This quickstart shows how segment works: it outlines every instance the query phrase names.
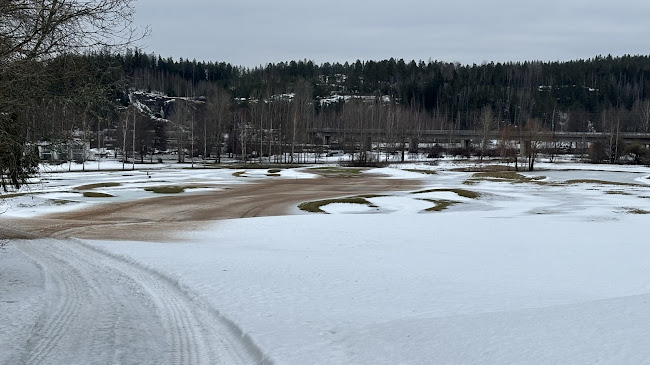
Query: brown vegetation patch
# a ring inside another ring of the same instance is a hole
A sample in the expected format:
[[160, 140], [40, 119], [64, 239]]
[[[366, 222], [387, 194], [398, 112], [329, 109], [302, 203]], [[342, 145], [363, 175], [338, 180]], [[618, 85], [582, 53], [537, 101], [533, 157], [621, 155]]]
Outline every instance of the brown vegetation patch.
[[450, 188], [437, 188], [433, 189], [430, 189], [414, 192], [411, 194], [420, 194], [436, 192], [452, 192], [462, 197], [473, 199], [476, 199], [480, 197], [480, 193], [464, 189]]
[[626, 207], [624, 208], [623, 208], [626, 213], [633, 214], [650, 214], [650, 211], [642, 210], [644, 209]]
[[437, 174], [437, 172], [433, 170], [414, 169], [404, 169], [404, 171], [408, 171], [411, 172], [424, 174], [429, 175], [433, 175]]
[[648, 187], [647, 185], [641, 184], [632, 183], [618, 182], [607, 181], [603, 180], [587, 179], [574, 179], [572, 180], [568, 180], [567, 179], [566, 184], [596, 184], [600, 185], [623, 186], [644, 187]]
[[185, 191], [185, 187], [181, 186], [160, 186], [156, 187], [148, 187], [144, 189], [144, 190], [159, 194], [176, 194], [181, 193]]
[[0, 194], [0, 199], [5, 199], [17, 197], [23, 196], [28, 194], [30, 193], [10, 193], [6, 194]]
[[525, 176], [517, 172], [513, 171], [494, 171], [492, 172], [480, 172], [474, 173], [470, 179], [466, 180], [466, 184], [470, 185], [475, 183], [479, 181], [502, 181], [516, 183], [535, 183], [542, 184], [541, 180], [546, 178], [543, 176], [532, 176], [534, 177]]
[[609, 190], [611, 191], [607, 191], [604, 193], [611, 195], [623, 195], [627, 196], [634, 195], [632, 194], [624, 191], [616, 190]]
[[51, 199], [49, 200], [51, 205], [60, 205], [75, 204], [76, 202], [68, 200], [62, 199]]
[[104, 193], [96, 192], [84, 192], [83, 195], [85, 197], [97, 198], [101, 198], [114, 197], [113, 195]]
[[513, 167], [505, 165], [479, 165], [481, 166], [466, 167], [450, 169], [449, 171], [460, 172], [494, 172], [509, 171], [513, 171]]
[[316, 201], [307, 202], [303, 203], [298, 206], [301, 210], [314, 213], [327, 213], [320, 208], [323, 206], [334, 203], [360, 204], [369, 206], [370, 207], [377, 207], [365, 199], [360, 197], [350, 197], [348, 198], [328, 199]]
[[424, 211], [429, 212], [437, 212], [445, 210], [451, 206], [460, 203], [456, 201], [445, 200], [425, 199], [419, 199], [421, 200], [430, 202], [435, 204], [435, 206], [427, 209]]
[[112, 182], [107, 182], [103, 183], [99, 183], [83, 185], [75, 187], [74, 190], [80, 191], [83, 190], [90, 190], [98, 188], [114, 187], [122, 185], [120, 184], [122, 183]]

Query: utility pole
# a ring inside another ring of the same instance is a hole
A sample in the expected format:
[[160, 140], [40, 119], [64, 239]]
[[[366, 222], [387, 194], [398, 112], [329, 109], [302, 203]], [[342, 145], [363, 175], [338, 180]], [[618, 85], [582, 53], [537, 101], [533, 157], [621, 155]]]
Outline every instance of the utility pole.
[[136, 136], [135, 138], [136, 130], [136, 120], [135, 107], [133, 110], [133, 126], [132, 145], [132, 170], [135, 170], [135, 142]]
[[191, 120], [191, 163], [191, 167], [194, 168], [194, 104], [191, 113], [192, 113]]

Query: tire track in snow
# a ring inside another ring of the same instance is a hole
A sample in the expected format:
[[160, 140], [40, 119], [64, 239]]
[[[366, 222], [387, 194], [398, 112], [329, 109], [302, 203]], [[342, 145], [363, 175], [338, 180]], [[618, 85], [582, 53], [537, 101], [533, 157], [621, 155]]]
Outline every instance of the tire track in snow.
[[54, 265], [48, 265], [48, 270], [52, 269], [54, 272], [45, 272], [46, 283], [46, 287], [53, 287], [55, 291], [61, 293], [60, 300], [53, 303], [51, 314], [48, 318], [44, 318], [45, 323], [42, 323], [38, 330], [41, 339], [34, 344], [29, 356], [25, 361], [26, 364], [40, 364], [44, 362], [57, 345], [58, 341], [62, 338], [64, 332], [73, 319], [73, 315], [79, 309], [83, 295], [81, 291], [84, 287], [80, 282], [78, 274], [74, 268], [70, 270], [73, 275], [67, 275], [69, 279], [63, 278], [58, 268], [62, 263], [60, 259], [54, 257], [53, 260]]
[[273, 364], [243, 331], [233, 323], [183, 289], [178, 283], [163, 274], [132, 261], [77, 241], [38, 240], [40, 241], [17, 241], [18, 248], [42, 267], [46, 281], [46, 292], [52, 303], [43, 314], [41, 324], [34, 328], [23, 357], [25, 364], [91, 364], [117, 363], [124, 364]]
[[[201, 337], [197, 332], [190, 334], [199, 341], [190, 341], [189, 344], [203, 348], [208, 348], [217, 354], [216, 361], [211, 361], [206, 363], [214, 363], [235, 364], [240, 363], [269, 364], [273, 363], [257, 346], [243, 330], [233, 322], [224, 317], [215, 309], [196, 299], [197, 295], [182, 287], [177, 281], [154, 269], [145, 267], [135, 261], [80, 242], [75, 242], [79, 247], [111, 259], [114, 265], [124, 267], [127, 271], [129, 266], [138, 268], [136, 275], [143, 283], [150, 281], [165, 295], [154, 296], [167, 302], [165, 306], [172, 309], [179, 320], [193, 328], [200, 328], [205, 335]], [[186, 300], [195, 304], [194, 310], [197, 315], [191, 316], [184, 315], [182, 311]], [[183, 348], [188, 346], [187, 342], [188, 337], [187, 333], [182, 333], [173, 340]], [[217, 339], [220, 344], [218, 351], [214, 351], [214, 342], [205, 341], [206, 338]], [[182, 363], [186, 363], [187, 352], [181, 351]], [[201, 325], [209, 319], [213, 321], [209, 326]], [[184, 301], [178, 301], [181, 297]]]

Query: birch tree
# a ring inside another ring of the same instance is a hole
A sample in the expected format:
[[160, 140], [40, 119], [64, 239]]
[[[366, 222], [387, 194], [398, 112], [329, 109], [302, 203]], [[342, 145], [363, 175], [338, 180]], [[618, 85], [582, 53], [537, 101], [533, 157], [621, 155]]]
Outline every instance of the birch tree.
[[226, 128], [226, 123], [231, 119], [230, 114], [231, 98], [227, 91], [218, 87], [214, 87], [211, 91], [207, 98], [207, 103], [205, 116], [206, 120], [206, 125], [210, 127], [213, 143], [213, 148], [215, 149], [216, 153], [215, 163], [221, 163], [221, 151], [223, 143], [223, 135]]
[[482, 160], [485, 154], [489, 140], [488, 139], [496, 124], [496, 122], [491, 107], [487, 106], [482, 109], [479, 119], [478, 124], [478, 128], [480, 132], [481, 138], [481, 152], [480, 159]]

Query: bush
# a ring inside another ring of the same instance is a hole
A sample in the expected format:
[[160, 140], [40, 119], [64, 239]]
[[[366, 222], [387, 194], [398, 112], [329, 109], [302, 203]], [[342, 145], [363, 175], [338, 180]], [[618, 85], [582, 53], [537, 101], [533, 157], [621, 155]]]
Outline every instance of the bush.
[[454, 156], [454, 158], [458, 157], [468, 159], [472, 157], [474, 151], [470, 148], [454, 148], [449, 151], [450, 154]]
[[590, 162], [595, 163], [601, 163], [607, 160], [608, 157], [604, 143], [600, 142], [593, 142], [589, 147], [588, 153]]
[[385, 167], [390, 164], [386, 161], [381, 161], [379, 158], [380, 154], [376, 154], [371, 152], [363, 151], [358, 153], [353, 153], [351, 160], [347, 161], [340, 161], [338, 165], [349, 167]]
[[630, 156], [631, 156], [632, 160], [634, 164], [645, 164], [649, 163], [650, 154], [650, 150], [643, 146], [638, 143], [627, 145], [624, 152]]

